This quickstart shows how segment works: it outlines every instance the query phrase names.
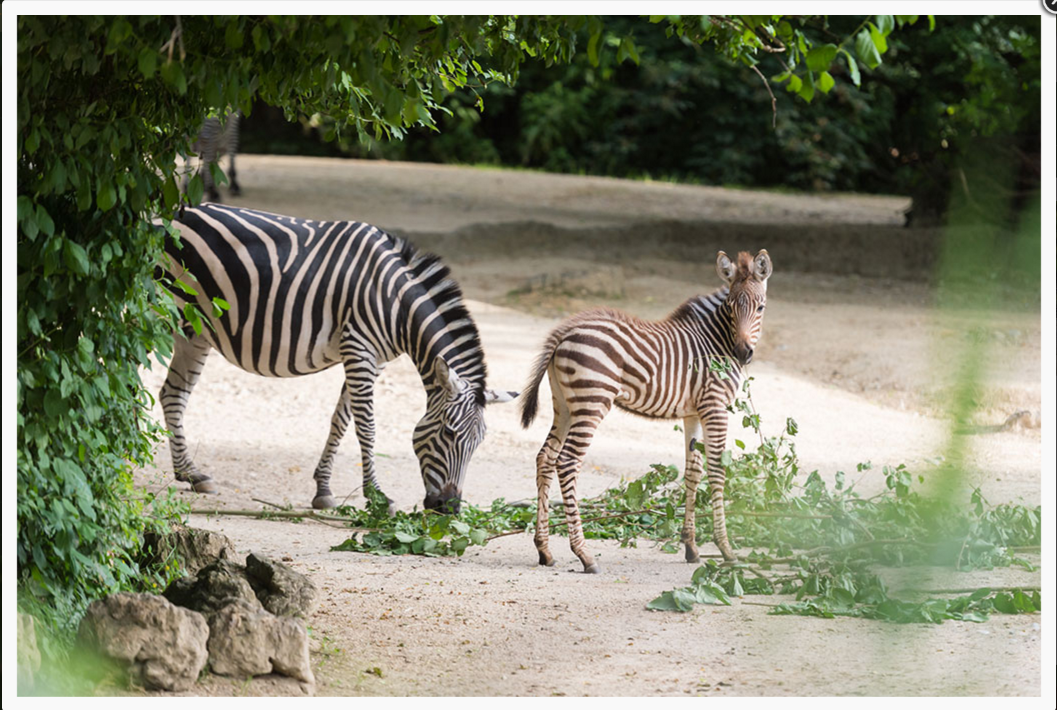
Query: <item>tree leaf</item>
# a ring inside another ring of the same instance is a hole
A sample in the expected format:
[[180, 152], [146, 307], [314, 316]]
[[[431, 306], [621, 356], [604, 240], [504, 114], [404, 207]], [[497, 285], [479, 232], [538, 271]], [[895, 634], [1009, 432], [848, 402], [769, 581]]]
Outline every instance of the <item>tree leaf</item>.
[[809, 51], [806, 57], [806, 61], [808, 68], [815, 72], [820, 72], [828, 70], [834, 58], [836, 57], [838, 49], [833, 43], [814, 47]]
[[67, 266], [75, 273], [81, 276], [87, 275], [90, 269], [90, 263], [86, 251], [83, 246], [71, 240], [67, 239], [64, 244], [64, 259]]
[[856, 37], [855, 43], [856, 53], [861, 61], [869, 68], [873, 69], [881, 64], [881, 57], [868, 29], [863, 29]]
[[110, 209], [116, 204], [117, 198], [116, 190], [112, 182], [108, 180], [103, 180], [99, 185], [97, 192], [96, 201], [97, 207], [104, 212]]
[[818, 90], [827, 95], [833, 87], [835, 83], [833, 78], [828, 71], [824, 71], [820, 74], [817, 86]]

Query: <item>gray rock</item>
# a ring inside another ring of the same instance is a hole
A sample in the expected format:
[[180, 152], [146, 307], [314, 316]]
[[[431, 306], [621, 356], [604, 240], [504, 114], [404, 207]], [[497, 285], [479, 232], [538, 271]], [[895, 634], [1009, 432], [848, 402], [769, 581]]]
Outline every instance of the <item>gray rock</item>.
[[242, 601], [259, 610], [261, 605], [246, 576], [245, 568], [235, 563], [224, 560], [219, 560], [203, 568], [193, 577], [185, 577], [175, 581], [164, 591], [164, 596], [174, 604], [200, 612], [208, 616], [235, 602]]
[[17, 685], [19, 694], [24, 694], [32, 691], [35, 685], [35, 676], [41, 665], [41, 657], [36, 640], [34, 617], [27, 614], [17, 613]]
[[212, 671], [217, 674], [242, 678], [272, 673], [282, 674], [309, 683], [315, 683], [309, 660], [308, 634], [303, 619], [276, 616], [262, 608], [239, 601], [222, 608], [210, 617], [209, 658]]
[[246, 571], [250, 584], [264, 608], [278, 616], [298, 616], [305, 618], [318, 607], [318, 594], [315, 585], [306, 577], [280, 562], [273, 561], [256, 553], [251, 553], [246, 559]]
[[170, 690], [186, 690], [193, 685], [208, 659], [207, 643], [209, 628], [203, 615], [174, 605], [160, 595], [122, 593], [108, 596], [91, 604], [80, 624], [79, 639], [82, 647], [95, 652], [123, 667], [135, 681], [147, 688]]
[[186, 576], [194, 576], [203, 568], [219, 560], [234, 559], [236, 552], [233, 544], [226, 536], [212, 531], [179, 525], [174, 525], [172, 530], [167, 534], [146, 533], [144, 538], [145, 548], [152, 550], [153, 563], [163, 563], [169, 561], [174, 554], [180, 559]]

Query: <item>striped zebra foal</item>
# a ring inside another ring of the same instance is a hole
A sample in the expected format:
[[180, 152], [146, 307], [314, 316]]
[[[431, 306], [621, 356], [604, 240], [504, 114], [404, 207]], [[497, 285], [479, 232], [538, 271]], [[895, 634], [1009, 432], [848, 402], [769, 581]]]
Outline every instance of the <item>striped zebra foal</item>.
[[417, 367], [427, 393], [427, 409], [414, 431], [413, 442], [426, 492], [425, 507], [457, 513], [468, 460], [485, 436], [484, 407], [487, 402], [511, 401], [518, 393], [485, 389], [486, 367], [477, 329], [462, 300], [460, 290], [438, 257], [416, 251], [410, 243], [362, 222], [306, 220], [214, 204], [185, 209], [174, 224], [180, 241], [168, 240], [166, 272], [195, 292], [173, 288], [180, 311], [192, 299], [205, 314], [212, 314], [212, 298], [225, 299], [231, 307], [198, 334], [183, 322], [160, 398], [169, 431], [175, 476], [200, 492], [217, 492], [212, 479], [198, 470], [189, 453], [182, 425], [186, 404], [212, 347], [243, 370], [265, 376], [287, 377], [311, 374], [341, 363], [346, 374], [324, 450], [314, 474], [316, 493], [311, 505], [318, 509], [337, 505], [329, 484], [336, 450], [349, 424], [353, 424], [361, 446], [364, 487], [379, 487], [375, 477], [373, 396], [376, 379], [384, 364], [406, 352]]
[[[522, 404], [522, 425], [527, 428], [537, 415], [538, 389], [545, 373], [549, 378], [555, 412], [552, 427], [537, 457], [538, 508], [535, 541], [541, 566], [555, 564], [548, 547], [549, 511], [548, 490], [556, 470], [565, 508], [571, 547], [587, 573], [599, 573], [599, 567], [585, 545], [576, 492], [576, 478], [597, 427], [613, 407], [653, 418], [682, 418], [685, 437], [685, 483], [687, 503], [682, 534], [687, 562], [697, 562], [694, 500], [702, 474], [702, 458], [694, 443], [704, 441], [714, 522], [714, 539], [726, 560], [736, 559], [727, 537], [724, 510], [725, 472], [720, 459], [726, 444], [728, 405], [733, 402], [761, 331], [766, 298], [766, 285], [773, 266], [765, 249], [754, 257], [743, 251], [735, 264], [720, 251], [716, 269], [727, 285], [709, 295], [690, 298], [661, 322], [648, 322], [621, 312], [603, 308], [586, 311], [563, 322], [549, 334], [528, 382]], [[730, 367], [723, 378], [709, 367], [712, 360], [726, 361]]]
[[[199, 134], [191, 148], [199, 155], [199, 166], [198, 171], [202, 176], [206, 196], [209, 202], [219, 202], [220, 195], [209, 167], [218, 161], [222, 155], [228, 155], [229, 165], [226, 174], [229, 181], [229, 190], [232, 196], [241, 195], [241, 189], [238, 183], [235, 159], [239, 144], [239, 127], [242, 113], [236, 109], [224, 117], [210, 116], [205, 119]], [[187, 191], [187, 180], [183, 190]]]

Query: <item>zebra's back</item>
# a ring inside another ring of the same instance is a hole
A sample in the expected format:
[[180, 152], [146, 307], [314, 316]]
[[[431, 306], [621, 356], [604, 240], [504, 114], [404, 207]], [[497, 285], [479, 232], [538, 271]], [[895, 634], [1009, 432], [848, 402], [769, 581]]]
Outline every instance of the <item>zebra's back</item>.
[[696, 324], [674, 320], [647, 321], [625, 313], [608, 309], [595, 309], [573, 317], [563, 330], [553, 349], [553, 361], [559, 382], [580, 391], [586, 388], [612, 394], [614, 406], [636, 414], [653, 418], [683, 417], [695, 412], [708, 375], [709, 346]]
[[[407, 277], [406, 242], [370, 225], [352, 221], [319, 221], [293, 218], [260, 211], [208, 203], [184, 210], [174, 225], [180, 232], [181, 244], [170, 243], [167, 252], [173, 261], [169, 269], [174, 276], [193, 283], [196, 301], [206, 314], [212, 313], [212, 299], [219, 298], [230, 304], [227, 311], [212, 320], [213, 328], [203, 329], [203, 336], [231, 362], [248, 371], [267, 376], [287, 377], [317, 372], [342, 361], [339, 345], [343, 330], [353, 329], [363, 336], [364, 346], [372, 349], [383, 361], [392, 358], [391, 333], [371, 330], [370, 325], [391, 322], [384, 293], [391, 293]], [[177, 290], [177, 296], [192, 297]]]

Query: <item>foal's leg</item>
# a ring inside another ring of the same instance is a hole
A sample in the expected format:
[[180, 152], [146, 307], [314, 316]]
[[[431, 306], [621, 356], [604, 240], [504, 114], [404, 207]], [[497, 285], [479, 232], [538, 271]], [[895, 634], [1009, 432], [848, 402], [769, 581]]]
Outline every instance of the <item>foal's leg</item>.
[[724, 493], [725, 485], [725, 470], [722, 463], [722, 454], [725, 448], [728, 422], [728, 411], [719, 405], [709, 405], [702, 408], [699, 412], [704, 430], [709, 485], [713, 512], [713, 539], [725, 559], [731, 561], [737, 559], [729, 543], [725, 523]]
[[217, 493], [216, 486], [210, 477], [198, 471], [189, 453], [183, 427], [183, 419], [189, 397], [204, 368], [211, 345], [202, 337], [197, 335], [188, 338], [178, 332], [174, 338], [174, 348], [167, 377], [159, 395], [167, 427], [172, 434], [170, 445], [175, 477], [178, 481], [190, 482], [194, 491], [201, 493]]
[[575, 412], [571, 415], [571, 423], [563, 446], [558, 458], [557, 466], [559, 482], [562, 492], [571, 550], [583, 563], [585, 573], [600, 573], [600, 568], [586, 548], [576, 493], [576, 482], [584, 458], [597, 428], [611, 407], [613, 399], [609, 398], [602, 406], [597, 406], [578, 416]]
[[696, 510], [696, 492], [702, 477], [703, 470], [701, 453], [696, 449], [696, 444], [702, 441], [701, 419], [696, 415], [685, 417], [683, 421], [684, 427], [686, 464], [684, 476], [686, 495], [684, 522], [681, 536], [685, 546], [685, 558], [688, 563], [699, 563], [699, 558], [696, 542], [695, 518]]
[[537, 473], [536, 479], [538, 500], [536, 528], [534, 541], [538, 551], [540, 565], [553, 566], [554, 560], [548, 548], [549, 528], [549, 488], [554, 476], [557, 460], [569, 430], [570, 418], [568, 408], [553, 376], [551, 382], [554, 417], [551, 429], [536, 459]]

